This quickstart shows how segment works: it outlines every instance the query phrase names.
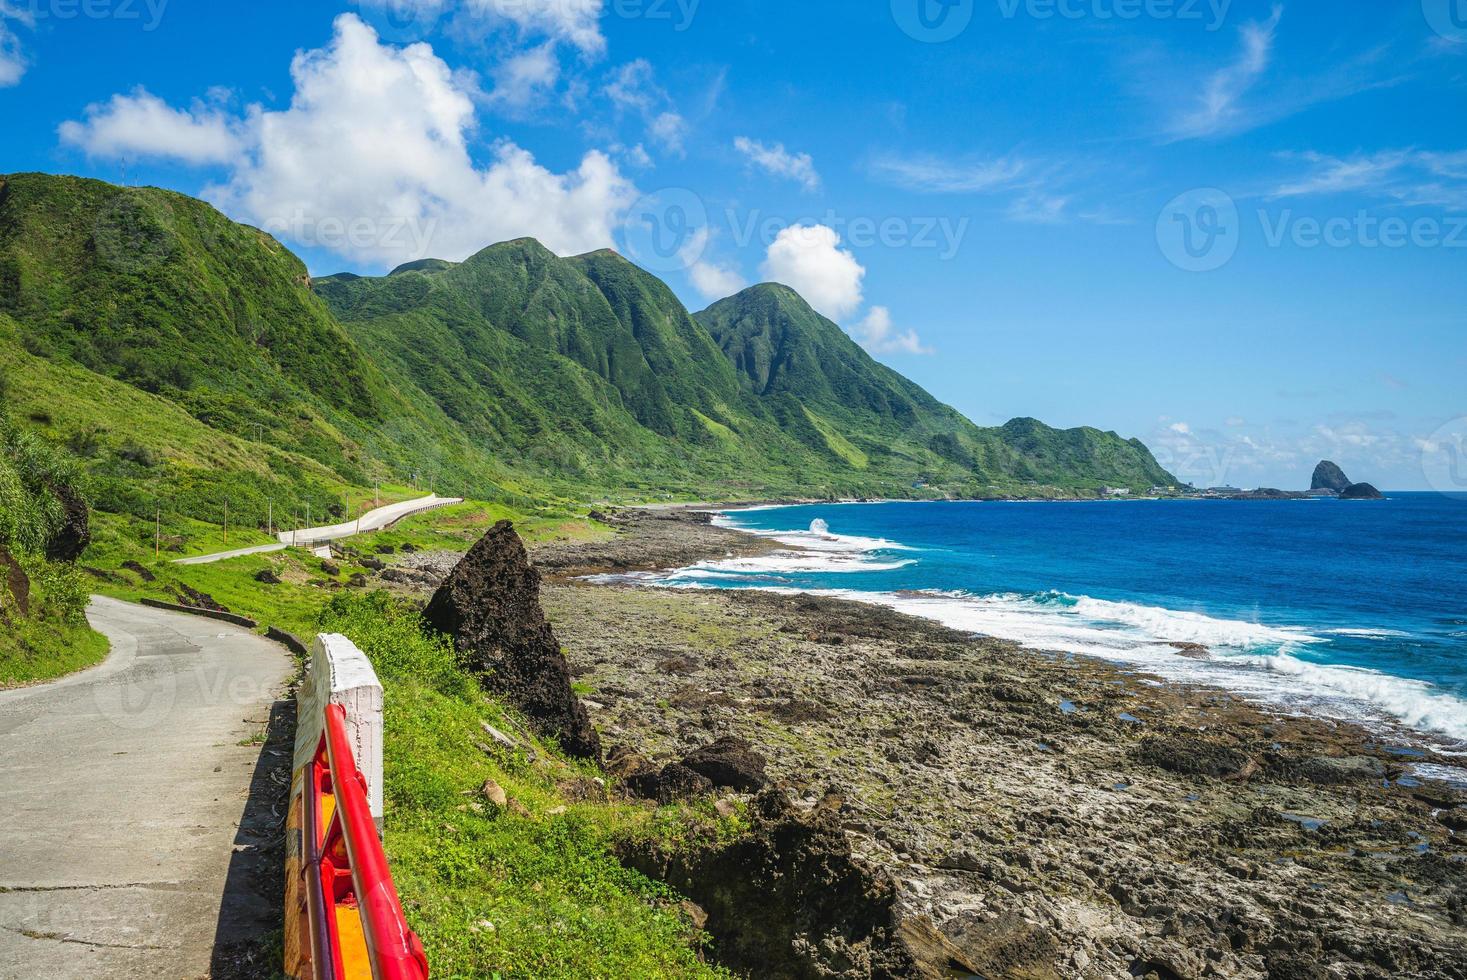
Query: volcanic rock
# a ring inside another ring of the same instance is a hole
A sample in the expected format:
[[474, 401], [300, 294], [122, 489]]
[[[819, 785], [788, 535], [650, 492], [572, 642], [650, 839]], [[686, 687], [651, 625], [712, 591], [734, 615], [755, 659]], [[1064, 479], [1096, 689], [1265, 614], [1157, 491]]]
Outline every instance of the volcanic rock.
[[1319, 463], [1314, 472], [1311, 484], [1311, 490], [1332, 490], [1338, 492], [1343, 492], [1351, 486], [1351, 482], [1339, 466], [1332, 461], [1324, 460]]
[[818, 808], [805, 814], [794, 810], [783, 790], [771, 789], [760, 794], [750, 806], [751, 830], [732, 842], [712, 840], [702, 846], [669, 851], [653, 840], [623, 845], [623, 862], [677, 889], [705, 910], [718, 963], [745, 975], [800, 980], [864, 980], [946, 976], [954, 966], [970, 974], [976, 972], [959, 951], [922, 917], [901, 917], [898, 907], [898, 891], [890, 876], [854, 855], [834, 810]]
[[477, 675], [484, 689], [503, 696], [522, 711], [540, 734], [557, 739], [565, 752], [584, 758], [600, 758], [600, 741], [585, 709], [572, 692], [570, 670], [540, 604], [540, 579], [510, 521], [502, 521], [484, 535], [440, 586], [423, 613], [426, 623], [454, 640], [462, 663]]
[[714, 786], [730, 788], [746, 792], [757, 792], [769, 783], [765, 774], [766, 760], [745, 740], [735, 737], [723, 737], [709, 745], [693, 751], [684, 758], [683, 765], [707, 778]]
[[[5, 585], [15, 606], [21, 615], [27, 615], [29, 610], [30, 581], [24, 570], [16, 559], [4, 548], [0, 546], [0, 570], [4, 571]], [[0, 609], [9, 604], [0, 602]]]
[[64, 485], [51, 485], [50, 490], [59, 500], [62, 510], [62, 524], [46, 544], [46, 557], [53, 561], [75, 562], [91, 542], [88, 506], [74, 488]]
[[1384, 499], [1384, 495], [1372, 485], [1367, 483], [1362, 483], [1349, 486], [1340, 493], [1340, 500], [1377, 500]]

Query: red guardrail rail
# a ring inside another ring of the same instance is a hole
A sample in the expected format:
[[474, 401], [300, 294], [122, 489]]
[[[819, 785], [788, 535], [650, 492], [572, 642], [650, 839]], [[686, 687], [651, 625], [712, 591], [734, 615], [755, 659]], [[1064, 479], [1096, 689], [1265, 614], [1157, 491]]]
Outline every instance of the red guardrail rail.
[[430, 971], [421, 943], [406, 923], [368, 802], [366, 781], [358, 769], [346, 732], [346, 712], [339, 704], [325, 706], [323, 731], [315, 755], [305, 770], [304, 852], [302, 866], [312, 976], [317, 980], [427, 980]]

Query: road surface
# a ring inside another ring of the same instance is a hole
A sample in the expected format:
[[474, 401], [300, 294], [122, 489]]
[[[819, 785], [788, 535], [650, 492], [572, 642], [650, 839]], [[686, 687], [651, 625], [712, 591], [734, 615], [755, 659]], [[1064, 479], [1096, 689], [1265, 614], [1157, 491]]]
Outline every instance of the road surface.
[[218, 622], [95, 597], [88, 618], [113, 644], [104, 664], [49, 685], [0, 692], [0, 978], [193, 978], [208, 975], [215, 946], [248, 937], [269, 922], [268, 895], [260, 895], [256, 850], [280, 837], [279, 822], [260, 805], [265, 756], [259, 744], [242, 744], [261, 731], [294, 669], [283, 649], [245, 630]]
[[248, 555], [275, 552], [294, 545], [313, 549], [328, 542], [345, 538], [361, 533], [383, 529], [409, 516], [419, 513], [462, 502], [462, 498], [445, 498], [432, 494], [426, 497], [384, 506], [365, 513], [359, 520], [335, 525], [278, 532], [279, 544], [270, 544], [175, 560], [175, 564], [188, 565], [207, 564]]

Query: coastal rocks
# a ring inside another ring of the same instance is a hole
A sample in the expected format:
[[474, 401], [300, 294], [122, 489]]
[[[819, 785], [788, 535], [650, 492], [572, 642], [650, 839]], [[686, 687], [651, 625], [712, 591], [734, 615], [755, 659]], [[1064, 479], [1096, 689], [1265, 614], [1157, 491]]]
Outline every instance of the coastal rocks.
[[1342, 492], [1349, 488], [1352, 484], [1340, 467], [1332, 461], [1324, 460], [1319, 463], [1314, 471], [1310, 490], [1331, 490], [1337, 492]]
[[688, 754], [681, 760], [670, 763], [660, 768], [653, 762], [623, 746], [617, 746], [607, 755], [606, 772], [620, 780], [633, 795], [662, 803], [704, 795], [718, 788], [754, 793], [766, 786], [768, 781], [765, 775], [766, 760], [745, 741], [734, 737], [726, 737]]
[[683, 766], [704, 776], [716, 787], [733, 789], [745, 792], [756, 792], [768, 784], [765, 772], [767, 762], [747, 741], [736, 737], [723, 737], [709, 745], [689, 753], [683, 760]]
[[1359, 483], [1350, 486], [1340, 492], [1340, 500], [1378, 500], [1385, 499], [1383, 494], [1371, 484], [1365, 483]]
[[566, 753], [583, 758], [600, 758], [600, 742], [585, 709], [572, 692], [570, 670], [540, 604], [540, 579], [510, 521], [498, 523], [472, 548], [430, 600], [424, 614], [425, 623], [454, 640], [461, 659], [476, 675], [485, 689], [503, 696], [522, 711], [541, 735], [555, 738]]
[[1245, 752], [1201, 738], [1185, 737], [1172, 738], [1154, 737], [1144, 740], [1132, 750], [1131, 756], [1138, 762], [1182, 775], [1222, 778], [1244, 778], [1258, 767], [1255, 761]]
[[766, 790], [750, 806], [751, 831], [732, 842], [713, 841], [673, 852], [652, 841], [627, 845], [620, 857], [626, 864], [679, 890], [707, 913], [706, 928], [714, 940], [714, 952], [720, 964], [744, 975], [792, 980], [868, 980], [945, 976], [952, 967], [976, 973], [960, 952], [924, 918], [899, 916], [897, 887], [886, 873], [854, 856], [833, 808], [817, 807], [806, 814], [795, 810], [782, 790]]

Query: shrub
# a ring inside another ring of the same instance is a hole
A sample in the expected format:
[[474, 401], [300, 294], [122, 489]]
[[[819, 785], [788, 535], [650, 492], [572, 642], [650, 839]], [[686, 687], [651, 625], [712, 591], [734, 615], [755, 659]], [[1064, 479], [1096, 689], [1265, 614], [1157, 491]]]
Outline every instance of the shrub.
[[335, 595], [322, 611], [319, 622], [320, 631], [344, 634], [367, 655], [378, 674], [384, 681], [417, 679], [448, 695], [473, 694], [473, 681], [458, 669], [453, 645], [448, 638], [428, 633], [416, 608], [384, 591], [376, 591], [368, 594], [342, 592]]

